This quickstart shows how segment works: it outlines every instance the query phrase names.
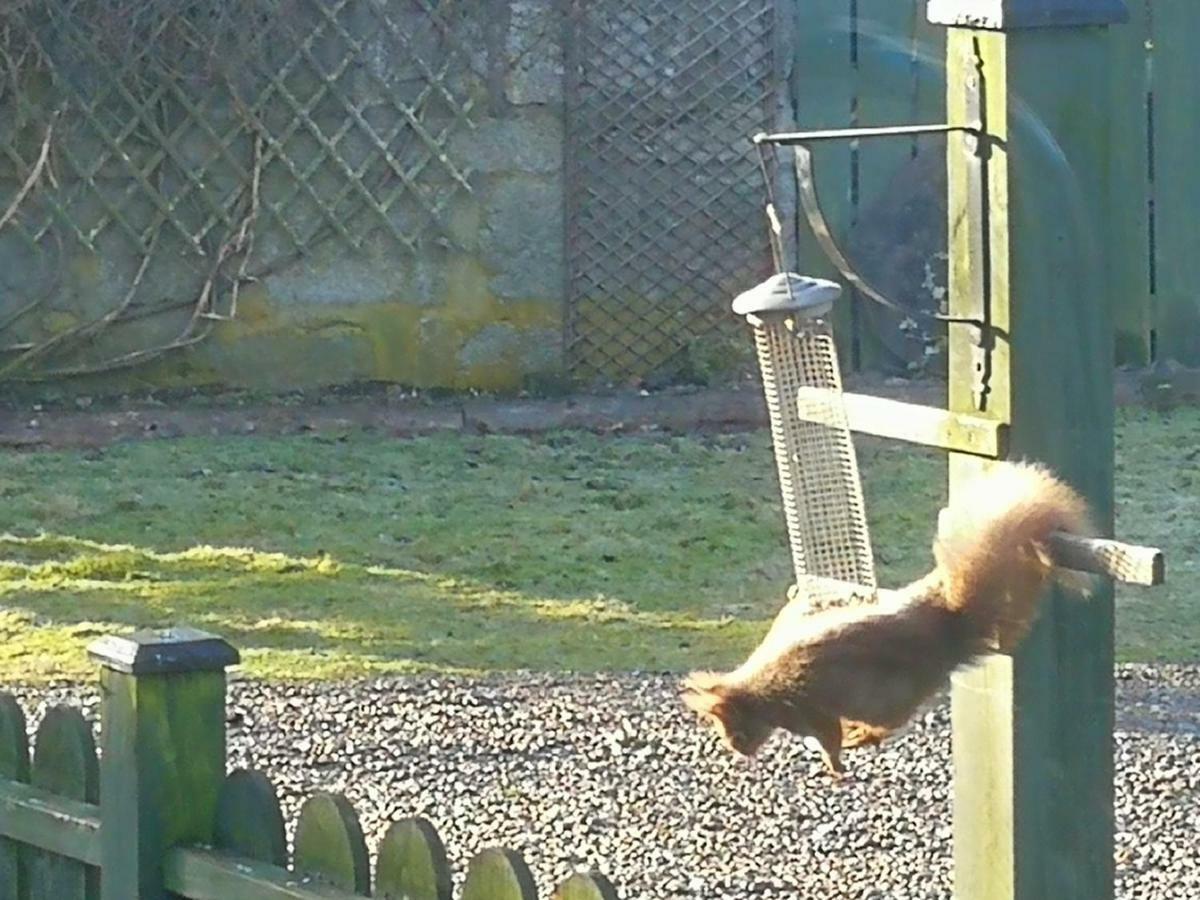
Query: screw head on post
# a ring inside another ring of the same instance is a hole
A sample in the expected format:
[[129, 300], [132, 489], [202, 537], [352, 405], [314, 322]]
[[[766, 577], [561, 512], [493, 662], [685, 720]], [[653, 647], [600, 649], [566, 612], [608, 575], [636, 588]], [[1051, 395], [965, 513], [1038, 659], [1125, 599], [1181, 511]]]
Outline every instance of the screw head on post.
[[842, 288], [837, 282], [791, 273], [780, 273], [737, 296], [732, 303], [733, 313], [744, 316], [756, 316], [773, 313], [785, 313], [810, 318], [818, 318], [828, 314], [834, 302], [842, 294]]
[[240, 661], [240, 655], [234, 647], [220, 637], [188, 627], [143, 630], [122, 636], [106, 636], [92, 643], [88, 648], [88, 656], [105, 668], [133, 675], [166, 674], [222, 670]]

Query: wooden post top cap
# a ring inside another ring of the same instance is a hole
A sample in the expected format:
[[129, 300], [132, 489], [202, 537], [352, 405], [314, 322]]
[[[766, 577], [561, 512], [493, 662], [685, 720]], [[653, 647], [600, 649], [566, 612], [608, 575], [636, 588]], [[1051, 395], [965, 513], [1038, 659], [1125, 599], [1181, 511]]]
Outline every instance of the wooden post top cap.
[[233, 646], [218, 636], [189, 627], [141, 630], [128, 635], [102, 637], [88, 647], [89, 656], [106, 668], [130, 674], [172, 674], [222, 670], [241, 661], [239, 653]]

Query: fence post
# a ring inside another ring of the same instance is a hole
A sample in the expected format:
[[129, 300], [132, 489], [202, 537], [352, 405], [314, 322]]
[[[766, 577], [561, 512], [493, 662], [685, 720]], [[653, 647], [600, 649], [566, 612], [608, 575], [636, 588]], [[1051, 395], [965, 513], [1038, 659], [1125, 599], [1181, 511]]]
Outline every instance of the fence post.
[[[989, 136], [985, 163], [976, 162], [974, 136], [956, 137], [948, 143], [951, 314], [990, 316], [995, 343], [982, 355], [972, 325], [950, 325], [950, 409], [986, 415], [1009, 424], [1009, 456], [1046, 462], [1086, 494], [1102, 527], [1111, 528], [1113, 495], [1113, 282], [1105, 276], [1107, 258], [1122, 251], [1110, 221], [1112, 113], [1108, 80], [1120, 78], [1106, 26], [1125, 20], [1120, 0], [929, 0], [930, 21], [950, 26], [947, 42], [947, 113], [951, 124], [982, 125]], [[1055, 596], [1046, 606], [1039, 626], [1013, 655], [999, 653], [953, 680], [955, 898], [959, 900], [1111, 900], [1113, 893], [1113, 616], [1111, 587], [1105, 586], [1086, 604]], [[984, 463], [960, 454], [951, 454], [951, 494]], [[986, 203], [978, 200], [979, 166]]]
[[89, 654], [101, 664], [102, 716], [100, 787], [103, 826], [101, 830], [102, 900], [164, 900], [163, 857], [174, 845], [210, 842], [219, 790], [225, 774], [225, 668], [239, 661], [237, 651], [222, 639], [188, 628], [138, 632], [129, 636], [104, 638], [89, 646]]

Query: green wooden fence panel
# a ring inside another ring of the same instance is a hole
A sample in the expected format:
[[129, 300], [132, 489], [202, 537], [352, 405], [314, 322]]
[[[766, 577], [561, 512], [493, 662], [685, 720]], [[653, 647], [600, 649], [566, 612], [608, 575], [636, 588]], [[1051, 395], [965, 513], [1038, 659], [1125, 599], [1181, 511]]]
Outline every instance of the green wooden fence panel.
[[[790, 79], [797, 128], [803, 130], [851, 127], [855, 84], [851, 55], [851, 0], [796, 0], [796, 25], [794, 29], [794, 65]], [[847, 142], [832, 142], [819, 146], [815, 152], [817, 187], [828, 222], [839, 240], [846, 239], [852, 220], [851, 191], [851, 148]], [[797, 223], [795, 268], [801, 273], [837, 279], [835, 270], [800, 217]], [[851, 303], [845, 300], [835, 307], [834, 327], [844, 367], [852, 364], [854, 333]], [[783, 150], [779, 156], [782, 165], [790, 171], [793, 164], [791, 150]]]
[[380, 845], [377, 859], [375, 896], [392, 900], [450, 900], [452, 893], [451, 873], [443, 843], [432, 825], [424, 819], [414, 818], [395, 822], [388, 829]]
[[1200, 365], [1200, 243], [1197, 239], [1196, 217], [1200, 206], [1200, 167], [1197, 163], [1197, 149], [1200, 145], [1200, 117], [1197, 113], [1196, 93], [1200, 82], [1200, 55], [1196, 51], [1196, 36], [1200, 34], [1200, 4], [1193, 0], [1155, 0], [1153, 7], [1153, 38], [1155, 150], [1155, 259], [1156, 267], [1155, 328], [1158, 357], [1194, 366]]
[[240, 856], [282, 867], [287, 867], [287, 847], [284, 821], [275, 789], [268, 777], [260, 772], [249, 770], [239, 770], [229, 774], [223, 783], [218, 798], [214, 837], [214, 847]]
[[[22, 782], [29, 781], [29, 753], [24, 713], [14, 697], [7, 694], [0, 694], [0, 778]], [[17, 842], [0, 838], [0, 900], [20, 900], [25, 882], [24, 868], [25, 856], [23, 849]]]
[[930, 24], [925, 13], [925, 2], [919, 2], [913, 12], [912, 41], [915, 66], [914, 75], [914, 122], [944, 122], [946, 115], [945, 58], [946, 30], [944, 26]]
[[1113, 123], [1112, 130], [1112, 211], [1107, 217], [1108, 225], [1114, 232], [1114, 246], [1121, 249], [1106, 260], [1096, 260], [1097, 264], [1108, 264], [1114, 289], [1115, 361], [1119, 364], [1144, 365], [1150, 361], [1150, 337], [1152, 321], [1150, 271], [1151, 267], [1149, 190], [1149, 137], [1148, 104], [1149, 90], [1147, 42], [1150, 38], [1147, 0], [1129, 0], [1129, 24], [1111, 28], [1109, 33], [1113, 70], [1122, 74], [1111, 79]]
[[[76, 708], [55, 707], [48, 710], [37, 731], [31, 771], [31, 784], [59, 796], [93, 804], [99, 803], [99, 774], [96, 747], [91, 726]], [[31, 900], [95, 900], [99, 895], [99, 870], [76, 860], [41, 850], [32, 850], [29, 854], [28, 874]]]
[[617, 893], [611, 884], [603, 876], [594, 873], [588, 874], [580, 873], [572, 876], [557, 888], [553, 896], [553, 900], [617, 900]]
[[521, 856], [513, 851], [496, 847], [479, 853], [470, 862], [461, 900], [537, 900], [537, 892], [531, 873]]
[[349, 900], [356, 896], [331, 886], [318, 876], [300, 874], [272, 865], [201, 848], [171, 850], [167, 855], [165, 882], [171, 896], [191, 900]]
[[[916, 20], [924, 17], [924, 0], [859, 0], [857, 10], [857, 60], [855, 68], [855, 88], [858, 125], [867, 126], [911, 123], [916, 118], [917, 90], [914, 44]], [[879, 216], [896, 212], [881, 205], [890, 204], [899, 186], [898, 179], [913, 178], [914, 141], [904, 138], [862, 141], [855, 151], [855, 201], [853, 213], [854, 246], [863, 243], [858, 236], [873, 234], [879, 227]], [[896, 353], [888, 350], [885, 332], [895, 334], [899, 315], [859, 296], [859, 365], [864, 368], [876, 368]], [[910, 242], [885, 239], [881, 244], [893, 252], [856, 252], [854, 262], [886, 293], [902, 299], [896, 250], [910, 247]], [[932, 142], [926, 141], [918, 146], [929, 147]]]
[[349, 801], [341, 795], [319, 792], [304, 803], [299, 815], [294, 842], [293, 867], [297, 872], [314, 876], [340, 889], [366, 896], [370, 889], [370, 864], [363, 833], [356, 813]]

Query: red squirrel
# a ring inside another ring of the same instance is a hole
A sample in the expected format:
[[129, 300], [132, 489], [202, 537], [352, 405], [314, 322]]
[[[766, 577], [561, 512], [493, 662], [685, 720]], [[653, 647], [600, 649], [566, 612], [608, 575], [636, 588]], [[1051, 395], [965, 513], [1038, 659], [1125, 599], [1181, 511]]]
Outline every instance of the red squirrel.
[[777, 728], [817, 740], [829, 772], [841, 774], [840, 750], [880, 742], [902, 726], [944, 686], [952, 672], [998, 647], [1011, 651], [1031, 629], [1043, 594], [1052, 578], [1085, 595], [1089, 584], [1084, 576], [1054, 568], [1045, 545], [1050, 533], [1094, 534], [1084, 498], [1040, 464], [1000, 463], [955, 496], [954, 502], [940, 514], [933, 552], [937, 566], [928, 575], [897, 591], [881, 591], [877, 603], [812, 611], [800, 595], [781, 610], [762, 642], [742, 665], [729, 673], [695, 672], [683, 682], [683, 702], [714, 727], [726, 746], [741, 756], [753, 756]]

